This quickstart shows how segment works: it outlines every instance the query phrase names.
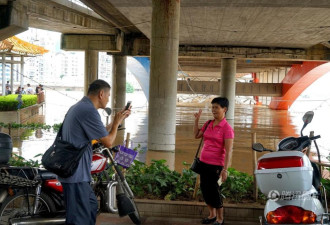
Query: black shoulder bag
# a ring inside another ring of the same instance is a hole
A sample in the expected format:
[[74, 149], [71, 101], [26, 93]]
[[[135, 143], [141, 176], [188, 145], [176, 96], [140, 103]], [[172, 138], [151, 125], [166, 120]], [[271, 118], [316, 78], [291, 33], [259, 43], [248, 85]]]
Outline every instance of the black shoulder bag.
[[84, 146], [80, 148], [76, 148], [75, 146], [68, 142], [62, 140], [62, 131], [63, 123], [59, 130], [54, 142], [48, 149], [44, 154], [41, 161], [43, 166], [49, 171], [54, 173], [59, 176], [65, 178], [72, 176], [75, 172], [78, 166], [80, 159], [87, 148], [88, 143], [84, 145]]
[[[198, 156], [201, 145], [203, 141], [203, 137], [202, 137], [198, 148], [193, 162], [191, 165], [190, 170], [192, 170], [194, 172], [198, 174], [200, 174], [202, 170], [202, 165], [200, 160]], [[207, 124], [204, 132], [205, 132], [207, 128], [211, 121], [210, 119], [209, 122]]]

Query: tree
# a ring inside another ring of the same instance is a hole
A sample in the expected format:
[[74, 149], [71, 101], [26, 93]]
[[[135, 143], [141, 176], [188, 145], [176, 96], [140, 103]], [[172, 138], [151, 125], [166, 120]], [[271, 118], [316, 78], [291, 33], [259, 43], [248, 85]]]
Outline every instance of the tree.
[[133, 93], [134, 92], [134, 88], [133, 85], [128, 82], [126, 82], [126, 93]]

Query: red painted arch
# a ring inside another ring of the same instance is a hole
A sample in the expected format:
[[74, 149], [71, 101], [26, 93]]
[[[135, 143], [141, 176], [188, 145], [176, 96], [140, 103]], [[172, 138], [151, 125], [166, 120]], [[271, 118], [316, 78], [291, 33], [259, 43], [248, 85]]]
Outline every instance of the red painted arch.
[[[330, 70], [330, 63], [323, 63], [318, 62], [319, 65], [305, 73], [305, 74], [294, 73], [294, 72], [290, 75], [295, 74], [297, 75], [295, 76], [289, 76], [290, 78], [295, 77], [295, 79], [291, 80], [295, 83], [293, 84], [285, 83], [285, 78], [283, 81], [283, 88], [282, 92], [284, 93], [282, 97], [279, 97], [273, 98], [269, 106], [271, 109], [280, 110], [287, 110], [300, 95], [302, 92], [314, 82], [325, 74], [329, 72]], [[291, 69], [287, 75], [287, 77], [291, 71]], [[311, 66], [313, 65], [308, 65], [307, 68]]]

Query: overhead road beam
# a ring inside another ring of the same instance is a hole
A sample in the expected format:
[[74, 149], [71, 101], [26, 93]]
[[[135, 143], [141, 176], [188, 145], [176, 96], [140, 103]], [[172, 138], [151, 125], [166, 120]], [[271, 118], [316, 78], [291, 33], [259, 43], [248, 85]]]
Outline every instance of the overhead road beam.
[[[283, 67], [291, 66], [293, 64], [300, 64], [303, 62], [301, 61], [295, 61], [289, 60], [291, 61], [283, 60], [270, 60], [256, 59], [252, 59], [246, 58], [248, 59], [238, 59], [237, 62], [238, 66], [242, 66], [247, 67], [255, 65], [259, 66], [268, 67], [268, 66]], [[180, 57], [179, 62], [179, 64], [190, 66], [200, 66], [221, 67], [221, 58], [207, 57]]]
[[[186, 57], [190, 58], [193, 57], [198, 59], [201, 58], [226, 58], [249, 59], [254, 60], [258, 59], [269, 60], [302, 61], [309, 60], [326, 61], [330, 60], [330, 49], [325, 46], [320, 44], [321, 45], [316, 45], [308, 49], [298, 48], [253, 47], [225, 46], [209, 46], [179, 45], [179, 58], [181, 59]], [[129, 37], [128, 35], [125, 41], [126, 46], [126, 50], [125, 54], [131, 56], [150, 56], [150, 43], [149, 39], [142, 37]]]
[[111, 1], [105, 1], [85, 0], [79, 0], [87, 6], [91, 8], [98, 14], [104, 18], [104, 19], [112, 24], [125, 33], [141, 33], [139, 29], [137, 29], [135, 25], [131, 22], [117, 9], [109, 2]]
[[[182, 57], [178, 59], [180, 67], [179, 70], [188, 71], [193, 71], [216, 72], [221, 72], [221, 58], [213, 58], [209, 57], [205, 58], [188, 58]], [[302, 61], [288, 61], [272, 60], [238, 59], [237, 62], [237, 70], [244, 70], [248, 71], [250, 70], [254, 71], [255, 68], [264, 69], [279, 68], [290, 67], [294, 64], [302, 64]]]
[[326, 46], [325, 43], [316, 45], [312, 47], [307, 50], [307, 54], [309, 55], [311, 60], [321, 60], [319, 59], [326, 60], [330, 61], [330, 45], [328, 41], [329, 46]]
[[22, 32], [27, 30], [29, 26], [28, 20], [27, 9], [25, 6], [15, 1], [4, 1], [2, 0], [0, 6], [0, 41], [8, 38]]
[[75, 3], [75, 2], [68, 0], [48, 0], [59, 4], [60, 4], [76, 11], [78, 11], [84, 14], [87, 14], [94, 17], [99, 19], [104, 20], [101, 16], [96, 13], [91, 9], [86, 7], [84, 7]]
[[309, 49], [299, 49], [283, 48], [261, 47], [249, 47], [215, 46], [180, 46], [179, 51], [179, 56], [202, 57], [234, 58], [257, 59], [279, 60], [278, 59], [295, 61], [299, 60], [312, 60], [325, 61], [329, 60], [330, 49], [329, 49], [322, 45], [321, 44], [322, 48], [316, 46]]
[[123, 38], [123, 34], [113, 35], [90, 35], [80, 34], [82, 35], [74, 34], [62, 34], [61, 39], [61, 49], [71, 51], [88, 50], [92, 50], [110, 52], [121, 52], [122, 48]]
[[[282, 83], [244, 83], [236, 82], [236, 96], [268, 96], [275, 97], [282, 96]], [[192, 94], [200, 94], [219, 95], [220, 91], [220, 81], [195, 81], [179, 80], [177, 87], [177, 93]]]
[[50, 30], [62, 33], [105, 34], [117, 34], [118, 32], [114, 25], [109, 24], [109, 22], [102, 20], [104, 19], [97, 18], [92, 14], [88, 14], [88, 12], [83, 13], [81, 9], [76, 7], [75, 8], [66, 6], [66, 5], [58, 3], [58, 1], [32, 0], [15, 0], [26, 6], [29, 18], [30, 27], [41, 29]]

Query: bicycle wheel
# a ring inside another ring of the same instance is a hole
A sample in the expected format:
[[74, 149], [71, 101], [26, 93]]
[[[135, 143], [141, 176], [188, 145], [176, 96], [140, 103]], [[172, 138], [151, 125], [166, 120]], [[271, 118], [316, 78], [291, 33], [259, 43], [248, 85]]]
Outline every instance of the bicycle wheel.
[[128, 215], [134, 224], [140, 225], [141, 223], [140, 215], [137, 207], [136, 206], [134, 199], [131, 199], [132, 204], [135, 210], [133, 213], [128, 214]]
[[[23, 190], [19, 190], [15, 195], [7, 197], [1, 206], [0, 211], [0, 225], [8, 225], [10, 219], [14, 218], [18, 218], [31, 215], [33, 211], [33, 207], [35, 196], [35, 194], [29, 193], [27, 197]], [[48, 214], [53, 213], [57, 210], [54, 203], [49, 196], [44, 193], [41, 193], [40, 198], [39, 205], [37, 211], [38, 214]]]
[[130, 199], [131, 202], [133, 207], [134, 207], [134, 212], [128, 214], [128, 215], [132, 221], [133, 223], [138, 225], [141, 224], [140, 214], [139, 213], [138, 209], [134, 200], [134, 197], [129, 194], [132, 193], [132, 192], [128, 184], [126, 182], [126, 186], [124, 181], [124, 186], [123, 191], [124, 191], [126, 196]]

